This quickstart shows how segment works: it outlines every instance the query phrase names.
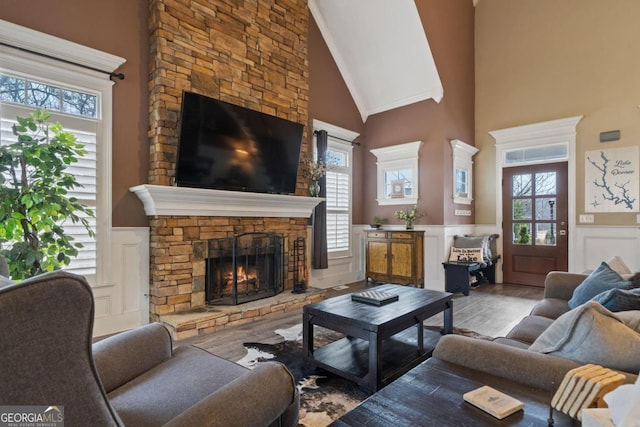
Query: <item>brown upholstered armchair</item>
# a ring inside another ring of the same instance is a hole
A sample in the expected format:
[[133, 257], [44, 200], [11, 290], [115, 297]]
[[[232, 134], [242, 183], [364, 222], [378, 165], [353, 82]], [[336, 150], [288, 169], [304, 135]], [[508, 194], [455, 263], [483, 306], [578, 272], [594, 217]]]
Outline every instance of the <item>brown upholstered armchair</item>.
[[91, 288], [82, 277], [61, 271], [46, 274], [15, 284], [0, 277], [0, 405], [55, 405], [64, 407], [65, 426], [268, 426], [292, 426], [297, 425], [299, 398], [294, 380], [283, 364], [267, 363], [251, 371], [193, 346], [179, 346], [174, 349], [168, 331], [161, 324], [151, 324], [107, 338], [92, 346], [92, 333], [94, 310]]

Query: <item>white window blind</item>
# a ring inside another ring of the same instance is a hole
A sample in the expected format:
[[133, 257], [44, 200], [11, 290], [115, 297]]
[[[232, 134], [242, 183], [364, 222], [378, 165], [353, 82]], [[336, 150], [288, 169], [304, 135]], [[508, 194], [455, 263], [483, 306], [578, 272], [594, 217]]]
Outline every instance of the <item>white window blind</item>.
[[[74, 134], [78, 142], [82, 144], [87, 152], [79, 161], [68, 166], [66, 171], [76, 177], [79, 183], [83, 185], [68, 193], [68, 197], [76, 197], [79, 201], [88, 206], [98, 215], [96, 202], [97, 180], [97, 134], [98, 122], [94, 119], [88, 119], [63, 115], [58, 115], [52, 112], [51, 122], [59, 121], [65, 130]], [[79, 249], [79, 253], [64, 270], [85, 276], [95, 275], [97, 258], [96, 238], [91, 237], [81, 223], [74, 224], [69, 220], [60, 224], [68, 235], [74, 238], [74, 242], [82, 243], [83, 247]], [[0, 102], [0, 144], [8, 144], [18, 140], [12, 131], [12, 127], [16, 122], [16, 116], [27, 117], [34, 108], [14, 105]], [[96, 232], [97, 219], [84, 216]]]
[[350, 248], [351, 220], [351, 176], [350, 163], [351, 147], [330, 139], [328, 146], [327, 156], [328, 170], [326, 176], [327, 189], [326, 193], [327, 209], [327, 248], [330, 255], [334, 257], [346, 255]]

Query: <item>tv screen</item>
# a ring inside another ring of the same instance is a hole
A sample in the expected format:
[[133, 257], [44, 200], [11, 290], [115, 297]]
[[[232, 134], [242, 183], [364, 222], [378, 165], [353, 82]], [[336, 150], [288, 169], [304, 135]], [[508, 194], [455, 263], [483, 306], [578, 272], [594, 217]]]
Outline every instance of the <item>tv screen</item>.
[[303, 125], [191, 92], [183, 92], [183, 98], [176, 168], [176, 182], [178, 186], [274, 193], [295, 193], [303, 131]]

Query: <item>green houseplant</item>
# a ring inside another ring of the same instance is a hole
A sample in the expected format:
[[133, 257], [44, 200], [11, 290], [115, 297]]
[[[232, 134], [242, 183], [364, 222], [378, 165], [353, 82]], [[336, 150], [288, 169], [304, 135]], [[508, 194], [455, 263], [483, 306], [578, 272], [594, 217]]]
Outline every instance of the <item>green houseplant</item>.
[[73, 237], [67, 234], [61, 224], [66, 220], [82, 224], [92, 238], [94, 233], [86, 217], [93, 217], [95, 212], [67, 194], [69, 191], [82, 186], [73, 175], [66, 171], [67, 167], [78, 160], [85, 152], [83, 145], [76, 142], [75, 134], [64, 131], [60, 123], [47, 123], [51, 115], [45, 110], [35, 110], [28, 118], [17, 117], [17, 123], [13, 127], [13, 133], [18, 139], [14, 142], [1, 142], [0, 147], [0, 252], [7, 260], [12, 280], [20, 280], [68, 265], [72, 257], [76, 256], [82, 244], [73, 241]]

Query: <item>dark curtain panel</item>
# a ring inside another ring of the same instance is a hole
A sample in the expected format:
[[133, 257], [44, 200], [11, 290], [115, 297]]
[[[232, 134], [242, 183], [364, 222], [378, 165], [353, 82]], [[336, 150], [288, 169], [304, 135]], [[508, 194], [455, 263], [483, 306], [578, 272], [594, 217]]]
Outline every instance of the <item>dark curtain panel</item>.
[[[327, 239], [326, 216], [326, 201], [323, 201], [315, 207], [313, 214], [313, 248], [312, 267], [315, 269], [328, 269], [328, 263]], [[326, 156], [328, 135], [326, 131], [322, 130], [317, 132], [316, 138], [317, 146], [317, 160], [326, 161]], [[326, 175], [319, 180], [320, 188], [319, 197], [326, 198]]]

